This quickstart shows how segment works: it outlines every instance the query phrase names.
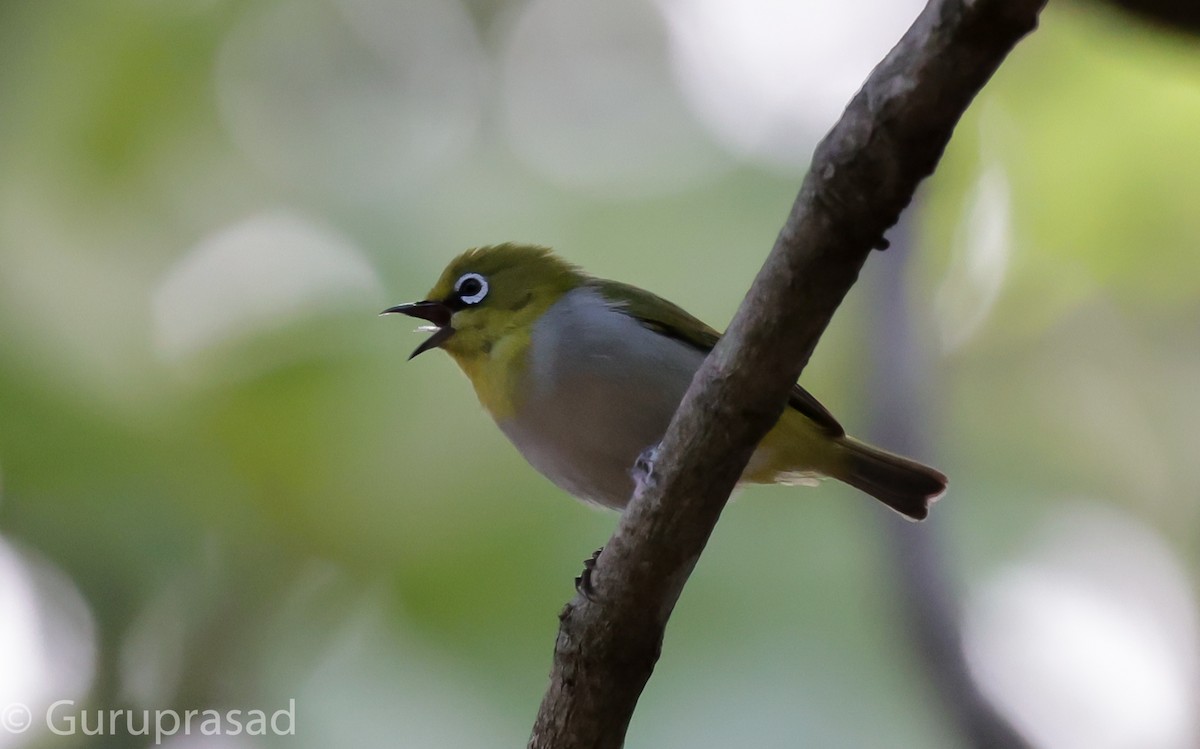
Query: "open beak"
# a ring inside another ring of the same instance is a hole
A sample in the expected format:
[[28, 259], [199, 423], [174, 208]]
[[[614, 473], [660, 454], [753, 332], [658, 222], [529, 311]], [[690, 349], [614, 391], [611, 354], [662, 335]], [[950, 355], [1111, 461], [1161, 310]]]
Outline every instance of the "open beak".
[[433, 335], [420, 344], [409, 356], [409, 360], [428, 350], [439, 346], [453, 335], [455, 331], [450, 324], [452, 310], [442, 302], [426, 300], [418, 302], [398, 305], [381, 311], [380, 315], [398, 313], [428, 321], [433, 326], [422, 326], [421, 330], [434, 329]]

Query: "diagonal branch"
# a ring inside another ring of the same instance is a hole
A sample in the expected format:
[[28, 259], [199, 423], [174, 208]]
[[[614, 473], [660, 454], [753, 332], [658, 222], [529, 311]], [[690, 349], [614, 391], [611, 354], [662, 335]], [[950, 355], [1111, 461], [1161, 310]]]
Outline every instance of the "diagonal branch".
[[755, 446], [780, 416], [788, 393], [867, 257], [910, 200], [918, 183], [932, 172], [959, 118], [1014, 45], [1034, 28], [1045, 0], [932, 0], [898, 44], [876, 68], [816, 151], [811, 168], [775, 245], [724, 336], [699, 369], [634, 496], [593, 571], [594, 602], [578, 596], [563, 609], [550, 682], [533, 729], [530, 749], [613, 749], [620, 747], [637, 701], [659, 655], [666, 622]]

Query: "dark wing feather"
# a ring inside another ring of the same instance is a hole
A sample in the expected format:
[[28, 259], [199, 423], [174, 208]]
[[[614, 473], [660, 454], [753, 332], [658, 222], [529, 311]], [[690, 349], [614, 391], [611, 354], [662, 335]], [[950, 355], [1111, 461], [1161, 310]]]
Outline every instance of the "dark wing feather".
[[[622, 312], [637, 320], [645, 327], [666, 336], [690, 345], [707, 354], [720, 338], [720, 333], [678, 306], [652, 293], [624, 283], [597, 279], [589, 282], [596, 290]], [[843, 427], [821, 403], [797, 383], [792, 389], [789, 398], [789, 405], [815, 423], [832, 436], [837, 437], [845, 434]]]

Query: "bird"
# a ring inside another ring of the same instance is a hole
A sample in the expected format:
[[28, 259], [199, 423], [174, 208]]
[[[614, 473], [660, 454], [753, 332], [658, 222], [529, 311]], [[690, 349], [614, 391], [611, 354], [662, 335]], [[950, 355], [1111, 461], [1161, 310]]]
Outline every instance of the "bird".
[[[429, 323], [417, 329], [433, 333], [409, 355], [409, 360], [436, 347], [445, 350], [469, 379], [482, 406], [528, 463], [559, 488], [583, 501], [620, 511], [635, 491], [634, 464], [660, 441], [694, 374], [721, 334], [670, 301], [630, 284], [594, 277], [544, 246], [506, 243], [471, 248], [451, 260], [424, 300], [390, 307], [379, 314], [402, 314]], [[922, 520], [947, 487], [947, 477], [933, 468], [854, 439], [815, 397], [796, 383], [781, 416], [758, 445], [740, 479], [739, 484], [813, 484], [830, 477], [870, 495], [909, 520]]]

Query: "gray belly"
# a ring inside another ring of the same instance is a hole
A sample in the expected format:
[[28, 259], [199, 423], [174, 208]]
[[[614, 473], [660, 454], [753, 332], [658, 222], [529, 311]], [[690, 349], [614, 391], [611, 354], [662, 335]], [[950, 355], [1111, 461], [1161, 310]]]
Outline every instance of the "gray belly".
[[617, 509], [625, 506], [634, 488], [631, 471], [638, 454], [659, 441], [704, 355], [691, 347], [648, 330], [633, 319], [613, 309], [595, 292], [587, 288], [572, 291], [547, 311], [535, 325], [517, 415], [498, 424], [530, 464], [559, 487], [581, 499]]

